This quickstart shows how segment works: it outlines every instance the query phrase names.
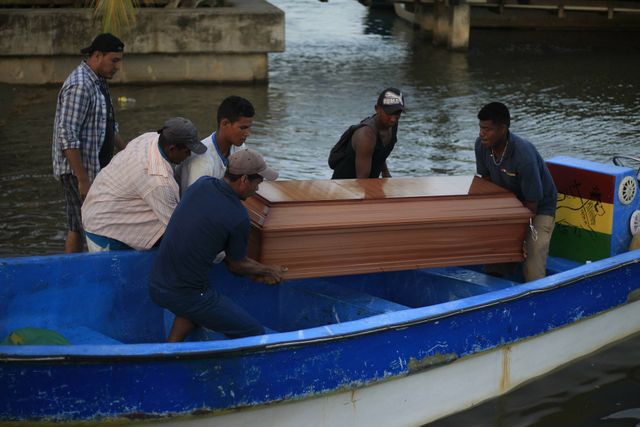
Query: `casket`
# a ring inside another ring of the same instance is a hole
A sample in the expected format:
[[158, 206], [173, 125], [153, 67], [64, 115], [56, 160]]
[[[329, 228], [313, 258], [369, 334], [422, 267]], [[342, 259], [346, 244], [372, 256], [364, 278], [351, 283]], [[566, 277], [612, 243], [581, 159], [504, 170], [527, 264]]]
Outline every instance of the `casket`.
[[249, 256], [265, 264], [280, 264], [288, 267], [287, 279], [422, 268], [523, 261], [523, 242], [531, 214], [513, 194], [490, 182], [473, 176], [442, 177], [337, 180], [285, 181], [263, 182], [257, 194], [244, 202], [249, 212], [252, 224], [249, 245]]

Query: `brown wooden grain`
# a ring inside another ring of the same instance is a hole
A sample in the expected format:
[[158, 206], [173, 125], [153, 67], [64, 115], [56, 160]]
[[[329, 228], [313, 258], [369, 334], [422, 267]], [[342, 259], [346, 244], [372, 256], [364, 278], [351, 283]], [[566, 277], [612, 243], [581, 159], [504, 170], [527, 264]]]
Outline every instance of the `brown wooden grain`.
[[522, 244], [531, 214], [512, 194], [488, 181], [473, 177], [425, 177], [411, 178], [266, 182], [261, 185], [258, 195], [245, 202], [252, 220], [249, 255], [265, 263], [286, 265], [289, 269], [286, 278], [313, 277], [442, 266], [522, 261]]

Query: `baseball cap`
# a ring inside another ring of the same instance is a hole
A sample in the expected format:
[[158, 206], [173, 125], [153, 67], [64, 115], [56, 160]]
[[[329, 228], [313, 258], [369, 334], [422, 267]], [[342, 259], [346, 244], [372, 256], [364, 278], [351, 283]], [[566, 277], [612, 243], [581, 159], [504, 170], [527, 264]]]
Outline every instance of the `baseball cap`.
[[405, 107], [403, 94], [399, 89], [393, 88], [388, 88], [381, 92], [378, 98], [376, 105], [381, 107], [387, 114], [393, 114], [399, 111], [404, 111]]
[[235, 175], [247, 175], [258, 174], [268, 181], [272, 181], [278, 178], [278, 172], [268, 167], [263, 157], [258, 152], [251, 149], [246, 149], [237, 151], [229, 157], [229, 163], [227, 168], [229, 172]]
[[161, 129], [157, 131], [159, 134], [163, 134], [169, 144], [185, 144], [193, 153], [202, 154], [207, 151], [207, 147], [201, 143], [197, 135], [197, 130], [191, 121], [182, 117], [174, 117], [167, 120]]
[[91, 54], [95, 51], [108, 52], [122, 52], [124, 48], [124, 43], [118, 38], [110, 33], [102, 33], [96, 37], [93, 41], [90, 46], [86, 47], [81, 50], [81, 53], [86, 54]]

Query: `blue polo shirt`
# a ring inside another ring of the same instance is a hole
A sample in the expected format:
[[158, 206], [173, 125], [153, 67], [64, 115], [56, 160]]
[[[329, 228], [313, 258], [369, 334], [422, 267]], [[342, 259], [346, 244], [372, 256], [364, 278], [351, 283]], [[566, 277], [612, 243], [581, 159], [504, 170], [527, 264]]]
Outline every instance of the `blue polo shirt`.
[[151, 287], [167, 290], [176, 290], [182, 288], [194, 288], [200, 290], [208, 288], [209, 282], [209, 272], [218, 253], [224, 250], [231, 259], [240, 260], [246, 257], [248, 240], [250, 229], [250, 221], [247, 210], [231, 187], [223, 180], [203, 175], [187, 189], [172, 215], [154, 261], [150, 276]]
[[483, 147], [479, 138], [476, 139], [475, 146], [476, 163], [477, 173], [484, 177], [489, 176], [492, 182], [514, 193], [521, 202], [538, 202], [536, 215], [546, 215], [555, 216], [557, 191], [550, 173], [544, 161], [534, 146], [528, 141], [509, 131], [507, 148], [500, 164], [498, 166], [491, 156], [491, 150]]

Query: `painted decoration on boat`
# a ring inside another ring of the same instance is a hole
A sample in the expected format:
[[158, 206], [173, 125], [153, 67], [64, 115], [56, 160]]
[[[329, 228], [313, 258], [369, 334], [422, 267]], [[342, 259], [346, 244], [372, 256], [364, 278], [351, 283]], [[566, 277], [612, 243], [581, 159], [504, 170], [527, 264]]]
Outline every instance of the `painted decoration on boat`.
[[555, 229], [551, 242], [550, 254], [556, 256], [582, 262], [597, 260], [618, 254], [627, 250], [632, 236], [629, 227], [630, 217], [638, 206], [637, 187], [634, 170], [630, 168], [592, 162], [559, 155], [547, 161], [547, 165], [552, 175], [558, 191]]

